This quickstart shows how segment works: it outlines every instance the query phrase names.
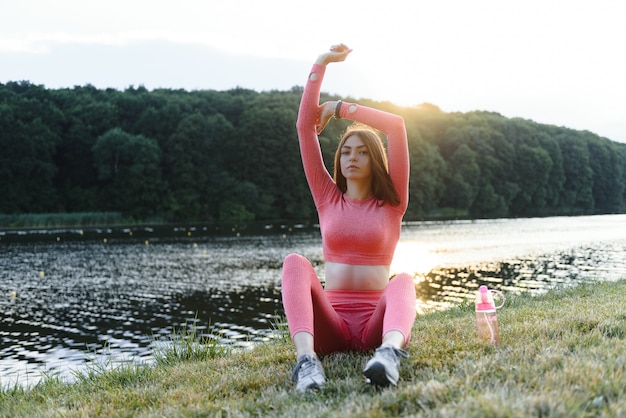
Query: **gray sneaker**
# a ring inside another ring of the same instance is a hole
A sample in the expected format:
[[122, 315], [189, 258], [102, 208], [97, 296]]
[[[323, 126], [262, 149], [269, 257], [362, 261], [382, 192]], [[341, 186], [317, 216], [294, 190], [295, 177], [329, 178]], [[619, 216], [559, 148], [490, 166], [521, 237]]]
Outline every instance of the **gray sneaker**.
[[298, 361], [293, 370], [291, 378], [296, 384], [296, 391], [300, 392], [304, 392], [309, 389], [321, 389], [325, 383], [325, 376], [322, 365], [318, 358], [313, 355], [303, 355]]
[[369, 383], [379, 386], [397, 385], [399, 374], [400, 358], [408, 358], [408, 353], [404, 350], [396, 348], [390, 345], [382, 345], [376, 350], [374, 355], [367, 363], [363, 371], [364, 374], [367, 378]]

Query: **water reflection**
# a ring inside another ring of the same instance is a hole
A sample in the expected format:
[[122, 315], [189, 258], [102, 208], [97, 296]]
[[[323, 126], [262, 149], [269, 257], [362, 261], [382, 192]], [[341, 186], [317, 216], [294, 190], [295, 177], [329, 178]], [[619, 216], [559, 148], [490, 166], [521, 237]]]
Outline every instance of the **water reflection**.
[[[322, 277], [321, 242], [317, 228], [276, 225], [248, 235], [236, 229], [220, 235], [201, 229], [179, 228], [166, 233], [153, 229], [43, 232], [34, 240], [31, 234], [0, 234], [0, 282], [2, 289], [0, 300], [0, 383], [37, 383], [43, 369], [71, 380], [72, 371], [94, 361], [151, 361], [153, 342], [192, 322], [201, 333], [214, 336], [225, 343], [246, 346], [275, 337], [274, 324], [284, 316], [280, 299], [280, 270], [283, 258], [290, 252], [297, 252], [311, 259]], [[506, 292], [542, 292], [556, 285], [601, 279], [615, 279], [626, 276], [626, 238], [622, 237], [626, 221], [626, 216], [600, 217], [418, 223], [405, 225], [392, 270], [414, 273], [419, 303], [417, 308], [421, 313], [448, 307], [470, 297], [482, 283]]]
[[615, 280], [626, 277], [626, 243], [598, 243], [598, 245], [573, 248], [571, 250], [527, 258], [513, 259], [497, 262], [480, 263], [460, 268], [447, 267], [437, 267], [425, 274], [416, 274], [416, 287], [418, 298], [418, 310], [423, 313], [434, 310], [443, 309], [473, 297], [479, 286], [484, 284], [509, 294], [518, 294], [523, 293], [538, 294], [558, 286], [602, 280]]

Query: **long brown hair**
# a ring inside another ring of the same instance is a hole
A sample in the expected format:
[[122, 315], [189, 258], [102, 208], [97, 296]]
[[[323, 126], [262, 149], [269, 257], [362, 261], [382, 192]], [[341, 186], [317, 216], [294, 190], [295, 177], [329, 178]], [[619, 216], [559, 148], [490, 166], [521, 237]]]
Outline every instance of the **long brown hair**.
[[342, 193], [345, 193], [347, 189], [347, 182], [345, 177], [341, 172], [340, 158], [341, 156], [341, 150], [348, 137], [352, 135], [357, 135], [363, 142], [371, 157], [372, 181], [372, 194], [383, 203], [388, 203], [395, 207], [401, 203], [388, 171], [388, 158], [381, 138], [378, 132], [367, 126], [358, 124], [354, 124], [346, 129], [341, 138], [335, 154], [334, 163], [334, 181]]

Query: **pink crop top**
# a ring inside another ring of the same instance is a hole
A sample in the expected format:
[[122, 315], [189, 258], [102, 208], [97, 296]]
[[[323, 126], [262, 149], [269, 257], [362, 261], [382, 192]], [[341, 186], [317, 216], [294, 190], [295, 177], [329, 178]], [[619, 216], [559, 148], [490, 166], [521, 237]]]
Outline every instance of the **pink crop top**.
[[401, 222], [408, 203], [409, 162], [407, 138], [403, 119], [399, 116], [371, 108], [350, 103], [343, 103], [340, 110], [341, 117], [368, 125], [384, 133], [387, 137], [388, 146], [389, 173], [401, 202], [397, 207], [387, 203], [383, 205], [374, 197], [363, 200], [352, 200], [345, 196], [336, 185], [325, 167], [322, 156], [315, 127], [317, 118], [321, 86], [326, 67], [315, 64], [309, 76], [300, 105], [297, 126], [302, 159], [306, 177], [318, 212], [322, 238], [323, 255], [326, 261], [357, 265], [387, 265], [391, 264], [401, 230]]

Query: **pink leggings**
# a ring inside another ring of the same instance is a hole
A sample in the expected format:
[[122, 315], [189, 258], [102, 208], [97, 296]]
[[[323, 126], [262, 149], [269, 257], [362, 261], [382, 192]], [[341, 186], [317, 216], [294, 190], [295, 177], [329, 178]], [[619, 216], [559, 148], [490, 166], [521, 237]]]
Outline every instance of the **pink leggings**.
[[409, 342], [411, 330], [416, 316], [416, 297], [413, 279], [409, 274], [403, 273], [394, 277], [383, 291], [362, 291], [324, 290], [316, 273], [308, 259], [297, 254], [290, 254], [284, 259], [282, 278], [282, 299], [292, 339], [296, 333], [304, 331], [314, 335], [314, 348], [317, 353], [324, 354], [334, 352], [352, 350], [368, 350], [378, 347], [382, 342], [382, 336], [393, 329], [400, 332], [405, 336], [405, 345]]

